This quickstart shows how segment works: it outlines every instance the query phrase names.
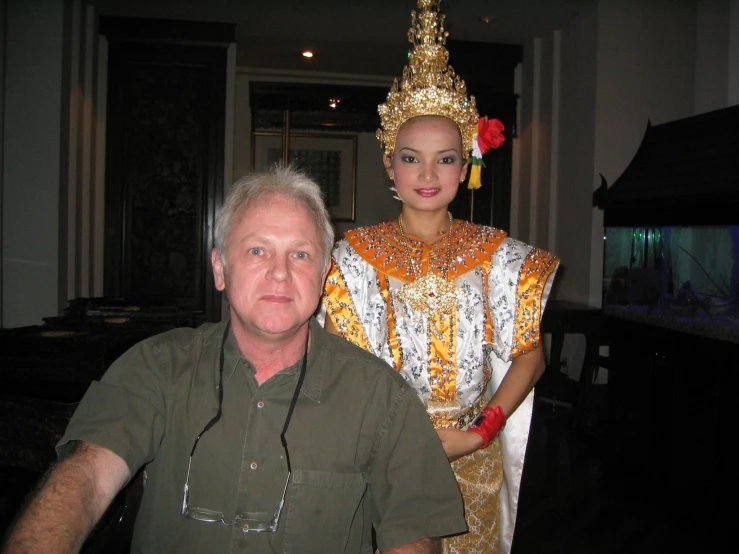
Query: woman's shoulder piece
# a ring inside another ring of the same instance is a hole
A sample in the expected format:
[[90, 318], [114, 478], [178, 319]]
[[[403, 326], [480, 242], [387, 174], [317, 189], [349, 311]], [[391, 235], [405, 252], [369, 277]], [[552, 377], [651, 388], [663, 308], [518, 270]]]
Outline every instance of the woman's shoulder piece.
[[529, 252], [533, 252], [543, 256], [553, 256], [551, 253], [543, 249], [511, 237], [507, 237], [505, 241], [503, 247], [513, 250]]
[[462, 221], [455, 228], [450, 247], [453, 263], [451, 269], [455, 275], [460, 275], [490, 260], [507, 237], [505, 232], [488, 226]]
[[481, 224], [477, 224], [465, 221], [464, 224], [466, 224], [472, 233], [475, 235], [486, 237], [490, 241], [501, 241], [508, 238], [508, 233], [500, 229], [490, 226]]
[[378, 224], [359, 227], [345, 232], [344, 236], [346, 241], [347, 241], [351, 244], [358, 241], [367, 240], [379, 235], [382, 236], [386, 236], [392, 232], [393, 228], [391, 222], [384, 222]]
[[362, 258], [370, 263], [379, 270], [384, 270], [385, 264], [389, 256], [397, 255], [398, 251], [398, 243], [397, 232], [391, 222], [385, 222], [379, 224], [361, 227], [347, 232], [345, 235], [345, 244], [349, 246], [352, 250]]
[[522, 270], [524, 274], [531, 275], [536, 274], [546, 276], [551, 275], [558, 265], [560, 261], [558, 257], [552, 254], [547, 251], [519, 240], [515, 239], [509, 237], [504, 241], [496, 255], [497, 262], [493, 265], [519, 275]]

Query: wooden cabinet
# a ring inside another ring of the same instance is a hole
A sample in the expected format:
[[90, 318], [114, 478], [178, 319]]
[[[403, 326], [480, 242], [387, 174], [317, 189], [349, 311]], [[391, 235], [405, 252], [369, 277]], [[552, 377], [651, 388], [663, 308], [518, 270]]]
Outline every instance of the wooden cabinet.
[[728, 536], [730, 511], [728, 507], [729, 493], [737, 489], [737, 472], [733, 462], [738, 418], [735, 410], [739, 364], [739, 344], [617, 318], [609, 318], [609, 328], [611, 337], [610, 356], [613, 368], [609, 374], [609, 420], [608, 443], [612, 471], [623, 475], [626, 486], [633, 486], [635, 503], [651, 502], [654, 509], [669, 513], [671, 539], [685, 551], [714, 552]]

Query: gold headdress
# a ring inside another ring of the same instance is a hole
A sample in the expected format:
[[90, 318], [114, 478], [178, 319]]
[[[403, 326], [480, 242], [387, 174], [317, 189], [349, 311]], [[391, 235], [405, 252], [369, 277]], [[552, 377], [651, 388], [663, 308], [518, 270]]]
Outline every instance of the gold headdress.
[[419, 13], [412, 11], [412, 25], [407, 36], [413, 46], [408, 65], [404, 68], [402, 81], [399, 88], [396, 78], [387, 97], [387, 101], [378, 107], [382, 127], [376, 131], [385, 155], [392, 156], [398, 131], [404, 122], [413, 117], [424, 115], [438, 115], [450, 118], [458, 125], [462, 137], [464, 158], [468, 157], [473, 147], [473, 137], [478, 127], [478, 115], [474, 96], [468, 96], [465, 83], [448, 64], [449, 53], [445, 46], [448, 34], [443, 27], [445, 16], [438, 13], [439, 0], [418, 0]]

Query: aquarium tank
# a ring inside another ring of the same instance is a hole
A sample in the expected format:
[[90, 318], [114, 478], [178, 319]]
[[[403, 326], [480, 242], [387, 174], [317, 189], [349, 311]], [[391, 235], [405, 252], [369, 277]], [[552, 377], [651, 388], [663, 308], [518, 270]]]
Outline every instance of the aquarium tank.
[[605, 310], [613, 315], [640, 319], [639, 315], [662, 318], [678, 318], [685, 324], [701, 325], [705, 334], [732, 334], [739, 318], [739, 225], [713, 226], [607, 227], [605, 231], [603, 290], [603, 305]]

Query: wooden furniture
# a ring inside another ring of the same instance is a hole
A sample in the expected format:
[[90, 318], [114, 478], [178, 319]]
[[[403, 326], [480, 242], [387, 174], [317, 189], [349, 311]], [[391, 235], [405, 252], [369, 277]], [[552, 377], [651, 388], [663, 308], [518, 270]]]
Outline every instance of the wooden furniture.
[[[575, 430], [583, 421], [589, 391], [599, 368], [609, 366], [609, 360], [600, 354], [600, 347], [608, 343], [605, 318], [601, 309], [579, 303], [553, 300], [548, 302], [542, 320], [541, 333], [551, 333], [551, 344], [546, 377], [542, 384], [544, 389], [537, 400], [557, 406], [573, 409], [572, 425]], [[566, 334], [583, 334], [586, 342], [585, 354], [578, 381], [577, 393], [573, 402], [551, 396], [552, 387], [547, 391], [547, 381], [551, 383], [558, 376], [562, 366], [561, 354]]]
[[661, 498], [663, 502], [653, 507], [669, 514], [672, 537], [681, 541], [681, 552], [719, 552], [727, 542], [729, 530], [733, 528], [733, 512], [726, 509], [728, 492], [736, 490], [739, 479], [734, 462], [737, 425], [739, 421], [734, 405], [739, 383], [739, 343], [714, 339], [612, 317], [609, 323], [611, 335], [610, 357], [617, 370], [610, 373], [608, 386], [610, 411], [608, 435], [608, 450], [612, 471], [627, 476], [637, 489], [652, 497]]
[[[0, 537], [24, 499], [56, 457], [55, 447], [82, 397], [92, 381], [99, 379], [113, 362], [134, 344], [148, 337], [176, 327], [197, 325], [202, 322], [201, 314], [171, 306], [141, 304], [119, 298], [81, 298], [70, 301], [63, 315], [46, 318], [44, 325], [0, 330], [0, 467]], [[83, 548], [83, 554], [123, 554], [127, 551], [136, 512], [143, 490], [143, 476], [138, 474], [116, 498]]]

